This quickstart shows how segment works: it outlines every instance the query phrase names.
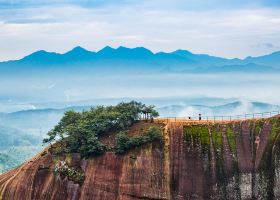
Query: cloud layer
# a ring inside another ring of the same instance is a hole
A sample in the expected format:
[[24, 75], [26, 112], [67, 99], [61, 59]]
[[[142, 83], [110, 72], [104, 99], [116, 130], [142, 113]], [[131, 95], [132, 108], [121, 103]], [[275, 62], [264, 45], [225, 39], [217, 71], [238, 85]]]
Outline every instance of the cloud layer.
[[49, 51], [64, 52], [75, 46], [80, 45], [91, 50], [97, 50], [107, 45], [116, 47], [121, 45], [131, 47], [144, 46], [155, 51], [171, 51], [177, 49], [187, 49], [196, 53], [205, 53], [228, 57], [240, 57], [260, 55], [278, 50], [280, 45], [280, 2], [273, 0], [250, 0], [245, 2], [240, 0], [231, 1], [227, 0], [189, 0], [185, 1], [181, 0], [168, 1], [164, 0], [124, 0], [118, 1], [108, 0], [104, 1], [100, 0], [91, 1], [85, 0], [80, 1], [52, 0], [48, 1], [36, 0], [0, 0], [0, 60], [16, 59], [39, 49], [44, 49]]

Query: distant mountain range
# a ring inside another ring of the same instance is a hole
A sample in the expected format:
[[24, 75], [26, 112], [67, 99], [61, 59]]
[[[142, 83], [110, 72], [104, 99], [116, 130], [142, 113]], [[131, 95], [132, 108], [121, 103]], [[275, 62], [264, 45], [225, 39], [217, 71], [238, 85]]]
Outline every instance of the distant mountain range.
[[247, 114], [260, 113], [270, 111], [280, 111], [280, 106], [276, 105], [258, 102], [250, 102], [234, 101], [236, 102], [229, 103], [222, 105], [216, 106], [194, 105], [186, 105], [188, 106], [180, 105], [172, 105], [161, 107], [157, 109], [161, 116], [172, 117], [186, 117], [190, 116], [193, 117], [197, 117], [199, 113], [203, 114], [205, 116], [210, 116], [208, 117], [217, 116], [225, 116], [242, 115]]
[[115, 49], [108, 46], [97, 52], [89, 51], [79, 46], [63, 54], [48, 52], [43, 50], [35, 52], [19, 60], [8, 61], [0, 63], [0, 72], [7, 72], [15, 70], [27, 70], [66, 69], [94, 69], [98, 71], [116, 69], [130, 71], [137, 71], [142, 70], [146, 71], [173, 72], [200, 72], [232, 72], [236, 71], [245, 72], [272, 72], [280, 70], [280, 51], [268, 55], [257, 57], [248, 57], [244, 59], [229, 59], [203, 54], [195, 54], [185, 50], [179, 50], [169, 53], [161, 52], [155, 53], [143, 47], [132, 48], [120, 47]]
[[[107, 105], [114, 104], [120, 100], [114, 99], [104, 99], [104, 100], [77, 102], [75, 105], [63, 108], [44, 108], [20, 111], [8, 113], [0, 113], [0, 173], [12, 168], [16, 166], [42, 149], [41, 142], [47, 132], [53, 128], [59, 121], [66, 111], [73, 110], [80, 112], [84, 110], [88, 110], [91, 107], [90, 104], [95, 106], [100, 105], [99, 101], [103, 102]], [[280, 106], [264, 103], [256, 102], [238, 101], [234, 99], [210, 98], [195, 98], [191, 99], [179, 98], [168, 98], [164, 99], [159, 98], [155, 99], [143, 99], [147, 103], [152, 103], [156, 105], [156, 108], [161, 117], [189, 117], [187, 116], [197, 117], [200, 112], [203, 116], [232, 115], [248, 113], [263, 112], [276, 110], [280, 110]]]
[[[251, 102], [235, 101], [228, 103], [224, 103], [218, 100], [219, 104], [214, 105], [200, 104], [194, 104], [190, 102], [179, 101], [175, 102], [164, 103], [159, 101], [155, 104], [156, 108], [160, 115], [160, 117], [198, 116], [198, 113], [202, 113], [205, 116], [214, 116], [221, 115], [225, 116], [230, 115], [236, 115], [248, 113], [249, 114], [259, 112], [276, 111], [280, 111], [280, 106], [276, 105], [258, 102]], [[45, 135], [46, 133], [56, 125], [66, 111], [73, 110], [79, 112], [84, 110], [88, 110], [93, 106], [86, 105], [88, 106], [75, 106], [63, 108], [56, 109], [50, 108], [43, 109], [25, 110], [16, 112], [8, 113], [0, 113], [0, 123], [12, 128], [15, 128], [27, 133], [33, 134], [39, 136]]]

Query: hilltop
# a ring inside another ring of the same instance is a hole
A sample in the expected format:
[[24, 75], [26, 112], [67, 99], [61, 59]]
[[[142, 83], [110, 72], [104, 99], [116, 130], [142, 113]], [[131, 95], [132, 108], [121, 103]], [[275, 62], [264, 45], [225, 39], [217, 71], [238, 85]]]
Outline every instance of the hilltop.
[[[17, 168], [0, 176], [0, 199], [114, 199], [134, 200], [139, 199], [250, 199], [258, 198], [265, 199], [279, 199], [279, 186], [280, 178], [278, 174], [280, 157], [280, 117], [276, 116], [268, 119], [247, 120], [230, 122], [176, 122], [164, 123], [147, 119], [143, 121], [136, 121], [124, 132], [106, 130], [94, 143], [97, 148], [89, 154], [78, 153], [74, 153], [70, 146], [77, 143], [67, 138], [66, 145], [63, 138], [59, 143], [55, 143], [29, 161]], [[74, 135], [76, 126], [80, 127], [85, 121], [81, 120], [77, 125], [71, 126], [74, 122], [67, 123], [69, 118], [64, 118], [48, 136], [71, 129]], [[103, 145], [107, 146], [104, 152], [99, 151]], [[77, 129], [84, 133], [84, 129]]]

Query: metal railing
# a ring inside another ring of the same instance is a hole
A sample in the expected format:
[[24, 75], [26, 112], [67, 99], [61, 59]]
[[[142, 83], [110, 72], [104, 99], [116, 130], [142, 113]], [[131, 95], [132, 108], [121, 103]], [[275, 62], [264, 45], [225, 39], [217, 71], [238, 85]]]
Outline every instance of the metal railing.
[[199, 115], [195, 116], [177, 117], [167, 117], [157, 118], [154, 120], [163, 121], [201, 121], [234, 121], [238, 120], [257, 119], [262, 119], [269, 118], [275, 116], [280, 115], [280, 111], [268, 111], [270, 112], [255, 113], [239, 115], [235, 115], [219, 116], [203, 116], [202, 114], [200, 119]]

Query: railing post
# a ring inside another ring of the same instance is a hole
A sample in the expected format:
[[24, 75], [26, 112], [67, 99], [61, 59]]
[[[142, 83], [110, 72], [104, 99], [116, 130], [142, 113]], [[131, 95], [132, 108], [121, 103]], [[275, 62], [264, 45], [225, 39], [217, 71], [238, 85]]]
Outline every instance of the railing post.
[[[210, 121], [215, 123], [218, 119], [218, 121], [222, 120], [222, 121], [226, 120], [228, 121], [241, 120], [246, 119], [244, 120], [251, 119], [255, 119], [272, 117], [278, 115], [280, 115], [280, 110], [276, 111], [272, 111], [259, 113], [254, 113], [241, 115], [237, 115], [231, 116], [233, 115], [225, 116], [209, 116], [201, 117], [201, 119], [205, 121], [210, 122]], [[161, 121], [165, 122], [166, 121], [168, 123], [173, 121], [178, 122], [183, 121], [196, 121], [200, 119], [199, 117], [197, 120], [197, 117], [180, 117], [177, 119], [179, 117], [167, 117], [165, 118], [159, 118], [154, 120], [159, 122]], [[140, 116], [138, 119], [141, 121], [147, 119]]]

